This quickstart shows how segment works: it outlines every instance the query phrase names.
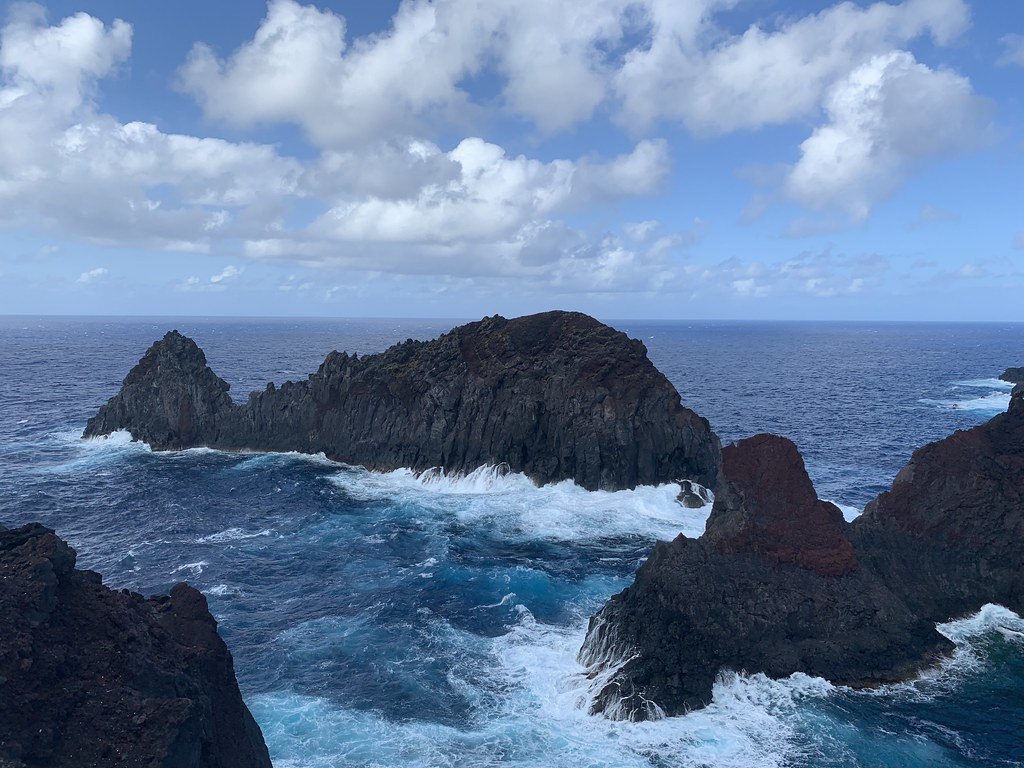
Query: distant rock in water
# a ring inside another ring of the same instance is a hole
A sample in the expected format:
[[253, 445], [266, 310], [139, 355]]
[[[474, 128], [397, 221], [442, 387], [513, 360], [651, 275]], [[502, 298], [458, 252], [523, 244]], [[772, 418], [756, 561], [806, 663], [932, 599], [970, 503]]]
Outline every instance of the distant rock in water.
[[798, 671], [857, 688], [908, 679], [952, 651], [952, 643], [935, 630], [936, 623], [964, 616], [991, 602], [1024, 613], [1024, 385], [1016, 386], [1007, 412], [974, 429], [958, 433], [917, 450], [889, 491], [880, 495], [854, 523], [846, 523], [835, 506], [818, 500], [794, 444], [780, 436], [760, 435], [724, 448], [714, 506], [702, 537], [657, 543], [631, 586], [611, 599], [592, 620], [579, 657], [597, 684], [591, 711], [622, 719], [648, 719], [680, 714], [709, 704], [719, 670], [759, 672], [778, 678]]
[[481, 466], [503, 464], [542, 483], [571, 479], [587, 489], [617, 489], [688, 479], [709, 487], [717, 475], [720, 447], [706, 420], [681, 405], [679, 393], [649, 360], [643, 344], [581, 313], [550, 312], [508, 320], [497, 316], [458, 327], [429, 343], [409, 340], [376, 355], [361, 357], [333, 351], [309, 380], [268, 386], [240, 406], [230, 400], [227, 384], [210, 370], [200, 347], [174, 330], [153, 345], [126, 378], [122, 389], [88, 422], [83, 436], [97, 436], [124, 429], [159, 450], [197, 446], [274, 451], [322, 452], [332, 459], [377, 470], [442, 468], [448, 472], [469, 472]]
[[109, 590], [96, 572], [75, 570], [76, 553], [50, 530], [34, 524], [15, 529], [0, 528], [0, 765], [15, 768], [42, 766], [64, 768], [156, 766], [210, 768], [268, 768], [271, 764], [262, 734], [242, 700], [234, 674], [232, 661], [202, 594], [186, 584], [177, 584], [168, 596], [145, 599], [139, 594]]
[[1016, 384], [1024, 383], [1024, 367], [1009, 367], [999, 377], [1000, 380]]

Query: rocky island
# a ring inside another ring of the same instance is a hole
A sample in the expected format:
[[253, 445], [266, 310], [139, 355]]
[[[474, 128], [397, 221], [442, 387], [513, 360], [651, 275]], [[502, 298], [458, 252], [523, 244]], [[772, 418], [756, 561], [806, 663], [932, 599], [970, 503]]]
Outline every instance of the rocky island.
[[330, 459], [378, 470], [440, 468], [449, 473], [468, 472], [485, 465], [503, 465], [542, 484], [569, 478], [586, 489], [616, 489], [686, 480], [710, 487], [717, 475], [720, 446], [706, 419], [683, 407], [676, 389], [650, 362], [643, 344], [581, 313], [555, 311], [508, 320], [497, 316], [460, 326], [432, 341], [405, 341], [380, 354], [361, 357], [333, 351], [309, 380], [269, 385], [240, 405], [230, 400], [229, 386], [208, 367], [201, 348], [174, 330], [153, 345], [125, 379], [122, 389], [87, 422], [84, 437], [126, 430], [158, 451], [201, 446], [230, 450], [322, 452]]
[[53, 766], [57, 768], [133, 768], [137, 766], [194, 766], [198, 768], [270, 768], [271, 762], [260, 730], [240, 696], [231, 658], [202, 594], [186, 584], [177, 584], [169, 595], [147, 599], [135, 593], [113, 591], [102, 584], [99, 574], [76, 569], [76, 552], [51, 531], [35, 523], [14, 529], [0, 528], [0, 767]]
[[1024, 612], [1024, 384], [1014, 388], [1008, 410], [982, 425], [919, 448], [888, 490], [873, 501], [853, 523], [846, 523], [835, 506], [818, 500], [795, 445], [780, 436], [759, 435], [724, 448], [715, 501], [702, 537], [657, 543], [632, 585], [611, 599], [591, 621], [579, 658], [599, 685], [591, 709], [614, 718], [639, 720], [683, 713], [709, 704], [716, 675], [724, 669], [782, 677], [799, 671], [855, 688], [908, 679], [952, 651], [952, 643], [936, 631], [936, 623], [964, 616], [991, 602]]

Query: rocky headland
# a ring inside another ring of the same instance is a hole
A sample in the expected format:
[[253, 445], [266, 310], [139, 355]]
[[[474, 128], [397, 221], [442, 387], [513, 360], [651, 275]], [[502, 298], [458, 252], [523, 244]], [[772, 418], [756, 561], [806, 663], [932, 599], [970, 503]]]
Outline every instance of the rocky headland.
[[1009, 367], [999, 377], [1000, 380], [1015, 384], [1024, 383], [1024, 367]]
[[268, 386], [237, 405], [228, 394], [229, 386], [208, 367], [202, 349], [174, 330], [155, 343], [126, 377], [121, 390], [89, 420], [83, 436], [98, 436], [124, 429], [159, 451], [201, 446], [230, 450], [321, 452], [331, 459], [376, 470], [440, 468], [457, 474], [488, 465], [503, 465], [542, 484], [569, 479], [588, 489], [616, 489], [686, 480], [710, 487], [717, 476], [720, 446], [707, 421], [683, 406], [673, 385], [651, 364], [643, 344], [581, 313], [555, 311], [508, 320], [497, 316], [460, 326], [432, 341], [405, 341], [380, 354], [361, 357], [333, 351], [307, 380]]
[[202, 594], [186, 584], [177, 584], [169, 595], [145, 599], [139, 594], [105, 588], [98, 573], [76, 569], [76, 552], [50, 530], [34, 523], [15, 529], [0, 528], [0, 765], [15, 768], [50, 766], [57, 768], [178, 768], [269, 768], [271, 762], [261, 733], [240, 695], [232, 661]]
[[952, 652], [952, 643], [936, 631], [936, 623], [964, 616], [991, 602], [1024, 612], [1024, 385], [1014, 387], [1008, 411], [979, 426], [920, 448], [893, 482], [853, 523], [845, 522], [836, 506], [818, 500], [795, 445], [784, 438], [762, 434], [724, 448], [713, 508], [702, 536], [657, 543], [631, 586], [611, 599], [593, 619], [579, 657], [598, 684], [591, 710], [618, 719], [648, 719], [680, 714], [709, 704], [716, 675], [723, 669], [781, 677], [800, 671], [846, 686], [867, 687], [907, 679]]

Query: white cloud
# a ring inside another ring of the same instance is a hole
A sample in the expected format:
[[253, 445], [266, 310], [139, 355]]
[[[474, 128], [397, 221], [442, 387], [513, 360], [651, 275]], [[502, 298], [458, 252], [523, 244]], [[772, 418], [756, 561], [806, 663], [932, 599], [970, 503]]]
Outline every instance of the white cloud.
[[210, 277], [210, 282], [216, 284], [222, 284], [230, 282], [242, 274], [244, 269], [236, 267], [232, 265], [228, 265], [221, 273]]
[[856, 295], [868, 288], [880, 286], [890, 268], [889, 260], [877, 255], [850, 256], [827, 249], [819, 252], [806, 251], [786, 260], [773, 262], [758, 260], [747, 262], [734, 258], [712, 265], [689, 264], [684, 269], [685, 285], [701, 292], [748, 299], [794, 296], [808, 296], [823, 298]]
[[100, 267], [82, 273], [78, 278], [76, 282], [82, 284], [88, 284], [105, 277], [109, 272], [107, 268]]
[[177, 290], [188, 292], [222, 292], [244, 272], [244, 268], [238, 268], [232, 265], [227, 265], [222, 272], [211, 276], [205, 281], [197, 276], [190, 276], [177, 286]]
[[[439, 117], [455, 126], [474, 118], [474, 105], [499, 103], [546, 133], [561, 132], [588, 120], [604, 105], [625, 125], [644, 130], [662, 118], [683, 123], [698, 133], [715, 134], [812, 117], [829, 87], [861, 63], [926, 34], [940, 45], [947, 45], [969, 26], [969, 9], [963, 0], [910, 0], [896, 5], [880, 2], [863, 8], [846, 1], [804, 18], [787, 18], [770, 30], [756, 25], [737, 35], [727, 34], [716, 25], [716, 14], [738, 4], [738, 0], [588, 0], [584, 2], [445, 0], [403, 2], [388, 32], [348, 42], [344, 17], [290, 0], [272, 0], [254, 37], [222, 61], [204, 44], [196, 44], [181, 71], [181, 86], [198, 99], [209, 117], [240, 126], [283, 121], [302, 126], [317, 145], [341, 147], [363, 144], [370, 138], [411, 136]], [[496, 75], [496, 91], [481, 93], [469, 80], [483, 71]]]
[[1018, 34], [1007, 34], [1001, 38], [1000, 42], [1003, 48], [1003, 52], [996, 62], [1000, 65], [1013, 65], [1024, 66], [1024, 35]]
[[858, 68], [831, 90], [826, 106], [829, 120], [801, 144], [801, 157], [784, 182], [787, 196], [812, 209], [840, 208], [855, 221], [863, 221], [877, 202], [890, 196], [920, 163], [930, 158], [978, 148], [988, 140], [992, 105], [974, 94], [967, 79], [947, 70], [933, 70], [918, 62], [909, 53], [900, 51], [877, 56]]

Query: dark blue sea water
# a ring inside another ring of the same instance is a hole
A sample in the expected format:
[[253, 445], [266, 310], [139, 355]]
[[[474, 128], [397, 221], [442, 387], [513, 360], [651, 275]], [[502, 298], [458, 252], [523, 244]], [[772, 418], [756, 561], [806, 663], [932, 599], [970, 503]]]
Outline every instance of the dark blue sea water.
[[[401, 320], [93, 319], [0, 317], [0, 523], [10, 526], [37, 520], [57, 529], [79, 552], [79, 565], [101, 571], [107, 584], [153, 594], [186, 579], [205, 591], [233, 655], [243, 692], [263, 730], [277, 768], [288, 766], [1024, 766], [1024, 621], [996, 606], [943, 628], [960, 645], [954, 661], [917, 682], [866, 693], [836, 689], [819, 679], [722, 676], [711, 708], [657, 723], [619, 723], [584, 714], [590, 691], [575, 659], [588, 616], [626, 585], [655, 539], [702, 532], [705, 513], [677, 506], [674, 486], [592, 494], [568, 484], [536, 488], [520, 477], [418, 478], [408, 473], [375, 474], [303, 455], [242, 455], [203, 450], [156, 454], [122, 436], [85, 442], [79, 438], [86, 419], [112, 394], [148, 345], [172, 327], [194, 337], [238, 400], [269, 382], [306, 376], [332, 348], [366, 354], [408, 337], [432, 338], [454, 322]], [[850, 517], [887, 485], [915, 447], [986, 419], [1007, 407], [1009, 387], [994, 379], [1007, 366], [1024, 364], [1024, 325], [677, 323], [621, 322], [613, 324], [647, 344], [652, 359], [726, 441], [766, 430], [789, 435], [800, 445], [820, 495], [838, 502]]]

